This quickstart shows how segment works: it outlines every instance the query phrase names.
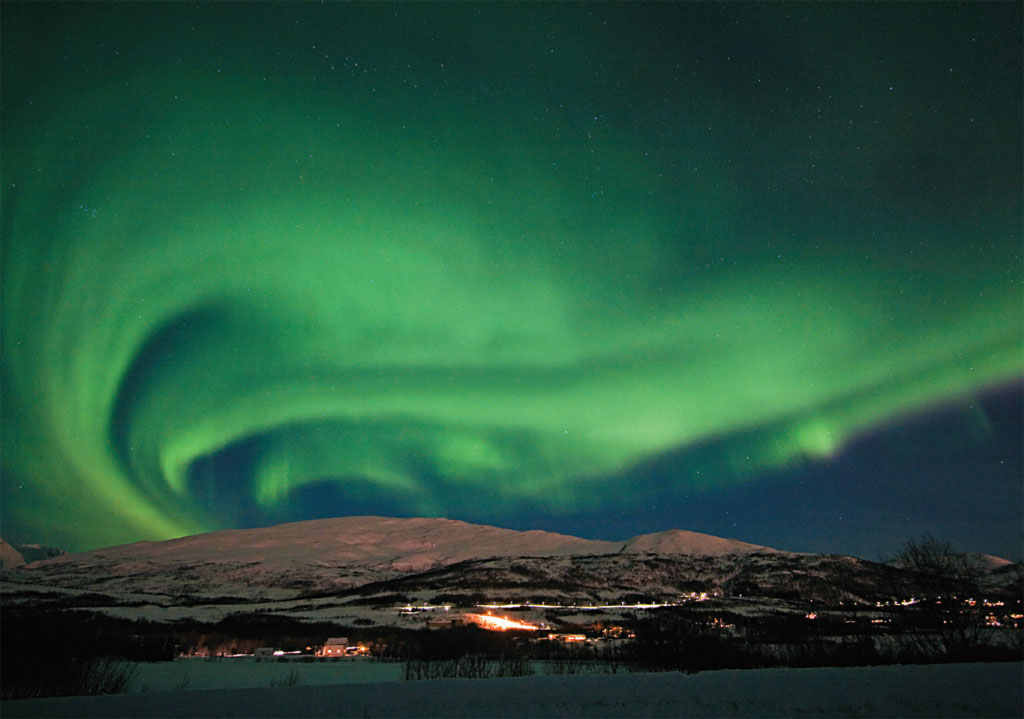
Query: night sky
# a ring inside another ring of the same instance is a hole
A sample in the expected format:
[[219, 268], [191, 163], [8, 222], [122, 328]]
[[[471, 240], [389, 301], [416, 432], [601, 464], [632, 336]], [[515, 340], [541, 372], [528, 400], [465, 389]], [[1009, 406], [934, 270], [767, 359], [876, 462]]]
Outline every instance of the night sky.
[[609, 540], [678, 527], [799, 551], [827, 551], [877, 558], [927, 531], [964, 549], [1018, 558], [1024, 553], [1024, 337], [1022, 327], [1022, 7], [1020, 3], [494, 4], [23, 4], [2, 3], [2, 324], [2, 536], [78, 549], [213, 530], [340, 515], [444, 516], [516, 529], [538, 528]]

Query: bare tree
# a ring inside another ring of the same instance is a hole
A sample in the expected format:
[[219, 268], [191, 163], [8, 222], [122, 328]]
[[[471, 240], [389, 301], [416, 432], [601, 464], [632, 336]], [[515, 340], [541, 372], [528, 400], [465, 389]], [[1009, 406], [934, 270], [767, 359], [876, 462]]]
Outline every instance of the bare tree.
[[975, 600], [968, 596], [975, 589], [980, 573], [966, 554], [955, 551], [949, 543], [928, 534], [919, 539], [908, 540], [894, 557], [891, 563], [902, 568], [922, 574], [934, 580], [943, 595], [929, 604], [933, 627], [941, 644], [941, 653], [951, 658], [967, 658], [983, 644], [983, 614], [975, 605]]
[[928, 533], [921, 538], [908, 540], [892, 560], [893, 565], [929, 576], [937, 580], [949, 591], [958, 591], [974, 583], [978, 577], [978, 571], [973, 567], [966, 554], [955, 551], [949, 543], [938, 539]]

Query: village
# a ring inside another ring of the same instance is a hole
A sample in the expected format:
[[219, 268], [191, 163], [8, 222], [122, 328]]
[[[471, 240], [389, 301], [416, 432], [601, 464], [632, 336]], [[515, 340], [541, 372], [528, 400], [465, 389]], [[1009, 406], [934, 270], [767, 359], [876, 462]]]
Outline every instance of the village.
[[[506, 616], [496, 615], [489, 609], [482, 613], [467, 611], [453, 611], [451, 605], [433, 606], [404, 606], [396, 611], [403, 619], [415, 615], [417, 628], [438, 631], [465, 628], [474, 628], [491, 632], [519, 632], [531, 642], [543, 642], [592, 647], [608, 641], [635, 639], [635, 632], [621, 626], [598, 622], [583, 627], [581, 632], [560, 630], [546, 622], [533, 623]], [[257, 660], [290, 661], [344, 660], [370, 657], [386, 653], [386, 641], [355, 641], [344, 637], [329, 637], [321, 644], [310, 644], [301, 649], [286, 649], [268, 646], [262, 646], [236, 651], [238, 643], [228, 649], [205, 646], [194, 646], [183, 648], [175, 654], [177, 658], [209, 657], [226, 658], [253, 658]], [[428, 614], [427, 619], [422, 618], [424, 613]]]
[[[364, 614], [353, 619], [296, 617], [280, 611], [256, 611], [242, 606], [214, 621], [187, 620], [160, 622], [79, 611], [49, 612], [30, 607], [4, 608], [4, 639], [27, 668], [52, 659], [42, 648], [58, 644], [83, 656], [107, 657], [136, 676], [132, 691], [149, 691], [430, 679], [680, 671], [796, 666], [805, 667], [923, 663], [947, 661], [1011, 661], [1020, 655], [1022, 614], [1019, 600], [1009, 596], [904, 596], [871, 602], [815, 601], [796, 598], [724, 596], [697, 592], [608, 603], [480, 597], [474, 601], [407, 601], [391, 593], [367, 598]], [[26, 652], [25, 647], [40, 647], [39, 652]]]
[[514, 602], [491, 602], [462, 607], [451, 604], [407, 604], [393, 607], [390, 625], [354, 629], [351, 636], [330, 636], [298, 645], [291, 635], [278, 646], [258, 645], [258, 638], [208, 642], [202, 634], [197, 642], [179, 646], [175, 657], [251, 658], [274, 661], [325, 661], [367, 658], [400, 659], [413, 654], [445, 654], [444, 646], [465, 644], [466, 636], [494, 635], [496, 640], [516, 647], [516, 652], [540, 657], [551, 654], [545, 647], [563, 647], [595, 657], [627, 653], [626, 646], [640, 638], [645, 644], [657, 639], [668, 625], [675, 632], [683, 625], [688, 638], [718, 636], [717, 642], [742, 641], [752, 620], [761, 631], [789, 637], [828, 636], [843, 638], [898, 634], [937, 611], [943, 612], [945, 625], [970, 620], [970, 630], [981, 639], [980, 632], [1009, 631], [1007, 636], [1019, 634], [1024, 615], [999, 600], [966, 598], [926, 599], [915, 597], [868, 605], [852, 606], [776, 601], [767, 604], [694, 592], [669, 601], [597, 605]]

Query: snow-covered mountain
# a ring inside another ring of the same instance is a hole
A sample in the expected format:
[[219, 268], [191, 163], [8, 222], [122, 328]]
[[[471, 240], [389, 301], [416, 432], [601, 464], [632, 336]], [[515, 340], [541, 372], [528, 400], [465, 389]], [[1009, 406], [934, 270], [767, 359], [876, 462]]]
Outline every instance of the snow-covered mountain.
[[463, 560], [502, 556], [548, 556], [564, 554], [600, 554], [620, 551], [622, 543], [593, 541], [544, 531], [516, 531], [446, 519], [428, 518], [401, 519], [370, 516], [359, 516], [296, 522], [265, 528], [219, 531], [160, 542], [143, 542], [81, 553], [74, 557], [97, 556], [144, 561], [154, 559], [164, 562], [193, 561], [258, 561], [266, 566], [292, 567], [297, 564], [345, 566], [355, 565], [402, 571], [418, 571]]
[[713, 556], [738, 555], [767, 552], [777, 552], [777, 550], [732, 539], [725, 539], [705, 534], [683, 530], [669, 530], [661, 532], [637, 536], [627, 541], [624, 545], [622, 551], [628, 553], [649, 553], [673, 555], [677, 554], [693, 556]]
[[24, 565], [26, 561], [22, 555], [15, 547], [4, 540], [0, 538], [0, 570], [5, 570]]
[[64, 549], [33, 543], [31, 544], [14, 544], [15, 549], [22, 555], [27, 563], [48, 559], [64, 555], [67, 553]]
[[627, 553], [655, 553], [717, 556], [776, 550], [735, 540], [679, 530], [643, 535], [621, 542], [593, 540], [539, 530], [519, 531], [440, 518], [396, 518], [362, 516], [302, 521], [264, 528], [218, 531], [159, 542], [142, 542], [67, 555], [56, 562], [77, 562], [87, 558], [106, 558], [124, 561], [159, 561], [166, 564], [184, 561], [258, 561], [266, 566], [323, 565], [364, 565], [401, 571], [419, 571], [464, 560], [517, 556], [549, 556]]
[[125, 592], [192, 594], [201, 596], [243, 594], [251, 587], [265, 587], [269, 596], [340, 590], [472, 560], [519, 557], [558, 557], [648, 553], [706, 556], [775, 552], [769, 548], [692, 532], [673, 531], [641, 536], [622, 542], [591, 540], [544, 531], [517, 531], [439, 518], [392, 518], [364, 516], [304, 521], [264, 528], [219, 531], [158, 542], [141, 542], [66, 555], [33, 564], [5, 578], [10, 580], [41, 581], [58, 586]]
[[346, 517], [293, 523], [258, 529], [221, 531], [160, 542], [144, 542], [70, 554], [5, 570], [0, 587], [6, 603], [58, 608], [90, 607], [113, 614], [157, 619], [202, 618], [214, 620], [234, 612], [271, 612], [308, 620], [395, 622], [397, 604], [447, 602], [462, 605], [492, 601], [541, 603], [562, 606], [671, 600], [702, 593], [775, 601], [868, 603], [937, 593], [932, 579], [899, 568], [839, 555], [799, 554], [678, 529], [646, 535], [620, 542], [598, 541], [541, 531], [524, 532], [437, 518]]

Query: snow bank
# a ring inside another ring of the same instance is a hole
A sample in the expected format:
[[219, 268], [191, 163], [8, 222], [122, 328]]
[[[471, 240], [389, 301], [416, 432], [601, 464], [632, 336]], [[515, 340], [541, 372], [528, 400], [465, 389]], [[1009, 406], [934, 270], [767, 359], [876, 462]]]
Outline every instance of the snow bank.
[[136, 671], [129, 693], [145, 693], [181, 690], [198, 691], [214, 689], [245, 689], [284, 686], [294, 676], [293, 684], [303, 686], [384, 682], [401, 680], [404, 668], [402, 663], [378, 662], [360, 658], [349, 658], [330, 661], [303, 662], [299, 661], [257, 661], [250, 658], [235, 658], [217, 659], [189, 658], [166, 662], [132, 663]]
[[675, 673], [553, 677], [542, 676], [489, 680], [444, 680], [159, 693], [3, 702], [0, 712], [7, 719], [18, 717], [426, 717], [805, 717], [1022, 717], [1024, 682], [1024, 663], [882, 667], [732, 670], [686, 675]]

